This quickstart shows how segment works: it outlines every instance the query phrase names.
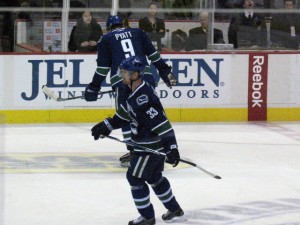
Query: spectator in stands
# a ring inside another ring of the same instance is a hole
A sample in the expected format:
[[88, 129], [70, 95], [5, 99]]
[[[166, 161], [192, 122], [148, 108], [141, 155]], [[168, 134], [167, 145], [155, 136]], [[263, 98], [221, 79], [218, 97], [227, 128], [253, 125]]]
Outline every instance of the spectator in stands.
[[13, 12], [14, 8], [21, 6], [17, 0], [1, 0], [0, 3], [0, 7], [7, 7], [11, 8], [11, 11], [0, 11], [0, 31], [2, 31], [2, 33], [0, 33], [0, 37], [2, 49], [3, 52], [13, 52], [14, 50], [14, 31], [15, 27], [14, 26], [14, 22], [15, 16]]
[[153, 44], [159, 52], [160, 50], [161, 52], [161, 39], [165, 37], [165, 33], [166, 31], [165, 27], [165, 23], [163, 19], [157, 17], [158, 9], [158, 4], [155, 2], [151, 2], [148, 6], [148, 16], [144, 17], [139, 20], [139, 28], [143, 29], [148, 35]]
[[255, 12], [255, 0], [244, 0], [244, 13], [238, 15], [231, 18], [230, 24], [228, 32], [228, 37], [229, 43], [233, 44], [235, 48], [249, 48], [262, 47], [266, 47], [267, 38], [266, 27], [264, 23], [263, 17]]
[[[207, 11], [202, 11], [199, 17], [201, 25], [200, 27], [197, 27], [189, 30], [189, 35], [187, 43], [186, 48], [187, 51], [196, 50], [207, 49], [207, 45], [208, 39], [207, 40], [208, 35], [209, 21], [209, 16]], [[224, 44], [223, 33], [221, 30], [214, 28], [213, 33], [214, 44], [215, 43], [219, 43]]]
[[271, 24], [271, 30], [272, 30], [271, 34], [271, 38], [273, 42], [273, 46], [286, 48], [291, 49], [299, 49], [300, 45], [300, 14], [298, 13], [293, 13], [289, 12], [292, 10], [296, 10], [296, 4], [295, 0], [283, 0], [285, 9], [285, 13], [275, 14], [273, 20]]
[[97, 50], [97, 43], [99, 39], [103, 34], [101, 27], [93, 17], [90, 11], [84, 11], [81, 18], [79, 19], [78, 20], [76, 26], [73, 27], [68, 45], [69, 51], [86, 52], [92, 52]]
[[187, 33], [180, 29], [175, 30], [177, 31], [172, 32], [171, 41], [171, 46], [173, 50], [178, 51], [185, 51], [186, 47], [186, 45], [188, 38]]

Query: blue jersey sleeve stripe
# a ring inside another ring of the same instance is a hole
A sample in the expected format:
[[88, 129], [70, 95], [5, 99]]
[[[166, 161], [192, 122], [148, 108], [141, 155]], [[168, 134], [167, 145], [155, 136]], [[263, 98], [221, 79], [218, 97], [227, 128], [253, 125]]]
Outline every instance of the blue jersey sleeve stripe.
[[127, 121], [131, 121], [127, 118], [125, 118], [118, 113], [116, 113], [116, 117], [117, 116], [121, 119]]
[[117, 116], [121, 119], [126, 121], [130, 121], [130, 119], [127, 111], [121, 103], [120, 107], [116, 113]]
[[153, 57], [156, 53], [157, 54], [159, 53], [156, 51], [150, 55], [149, 54], [149, 58]]
[[107, 67], [97, 66], [98, 70], [99, 69], [109, 70], [110, 68], [111, 67]]
[[95, 72], [97, 74], [101, 76], [106, 77], [109, 71], [109, 69], [107, 70], [99, 68], [97, 68]]
[[162, 126], [169, 121], [167, 120], [164, 121], [156, 126], [157, 127], [152, 128], [152, 130], [154, 130]]
[[128, 112], [126, 108], [121, 104], [122, 105], [120, 105], [123, 111], [128, 114]]
[[148, 57], [152, 62], [156, 62], [160, 60], [161, 58], [160, 54], [157, 52], [154, 53]]
[[106, 77], [108, 75], [104, 74], [98, 73], [98, 71], [95, 71], [95, 74], [101, 76], [102, 77]]
[[118, 77], [118, 74], [111, 76], [110, 81], [111, 81], [111, 85], [113, 86], [122, 81], [122, 79], [119, 75]]
[[110, 69], [110, 67], [97, 67], [96, 71], [101, 74], [103, 74], [107, 75]]
[[167, 120], [162, 123], [153, 128], [152, 127], [152, 131], [156, 133], [160, 136], [170, 131], [171, 129], [172, 131], [172, 127], [169, 121]]
[[160, 136], [166, 133], [167, 133], [172, 130], [172, 126], [170, 129], [164, 131], [164, 132], [157, 134]]

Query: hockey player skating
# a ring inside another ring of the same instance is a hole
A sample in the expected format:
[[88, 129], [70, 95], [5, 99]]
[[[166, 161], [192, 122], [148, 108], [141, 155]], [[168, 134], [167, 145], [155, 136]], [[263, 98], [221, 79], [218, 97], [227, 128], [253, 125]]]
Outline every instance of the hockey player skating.
[[[174, 86], [177, 82], [171, 71], [171, 67], [166, 64], [158, 53], [145, 32], [138, 28], [123, 28], [122, 18], [118, 16], [109, 16], [106, 24], [109, 32], [101, 37], [98, 43], [97, 48], [98, 53], [97, 60], [97, 67], [91, 83], [86, 87], [85, 96], [85, 101], [96, 101], [97, 99], [98, 93], [101, 88], [101, 84], [109, 72], [110, 70], [110, 79], [112, 87], [116, 92], [116, 110], [118, 110], [120, 104], [128, 95], [127, 90], [122, 83], [120, 78], [117, 74], [118, 67], [123, 60], [131, 56], [139, 56], [141, 60], [146, 66], [143, 75], [143, 80], [147, 81], [151, 86], [155, 87], [155, 82], [147, 62], [147, 56], [158, 70], [160, 76], [168, 87]], [[128, 166], [131, 156], [130, 152], [120, 158], [121, 164], [123, 166]], [[130, 127], [128, 126], [122, 128], [123, 134], [125, 140], [130, 140]], [[127, 146], [128, 150], [131, 150], [131, 146]]]
[[92, 135], [95, 140], [110, 134], [112, 130], [120, 128], [130, 123], [131, 131], [131, 141], [137, 144], [166, 154], [166, 156], [147, 152], [135, 147], [126, 175], [131, 188], [131, 193], [137, 209], [141, 216], [134, 220], [129, 221], [129, 225], [152, 225], [156, 223], [154, 209], [150, 201], [149, 185], [168, 211], [162, 215], [162, 219], [167, 222], [180, 221], [184, 221], [183, 211], [174, 196], [168, 179], [162, 176], [165, 162], [173, 165], [174, 167], [178, 165], [180, 157], [177, 146], [177, 143], [174, 131], [165, 113], [161, 103], [153, 88], [140, 77], [145, 65], [139, 58], [134, 56], [124, 60], [120, 65], [119, 72], [122, 83], [129, 87], [131, 93], [112, 118], [107, 118], [92, 128]]

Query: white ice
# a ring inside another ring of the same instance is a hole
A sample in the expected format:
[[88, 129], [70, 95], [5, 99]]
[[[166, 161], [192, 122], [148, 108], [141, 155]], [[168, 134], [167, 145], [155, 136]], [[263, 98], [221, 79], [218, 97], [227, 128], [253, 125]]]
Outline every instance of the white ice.
[[[179, 224], [220, 225], [234, 224], [245, 225], [300, 225], [300, 123], [173, 123], [177, 138], [181, 157], [189, 159], [209, 171], [221, 176], [221, 180], [214, 179], [199, 169], [181, 164], [179, 168], [167, 168], [164, 174], [170, 181], [175, 195], [185, 212], [187, 221]], [[7, 225], [125, 225], [130, 220], [138, 217], [130, 192], [130, 188], [127, 182], [124, 169], [120, 169], [117, 159], [126, 152], [124, 144], [107, 139], [94, 141], [90, 133], [91, 124], [41, 124], [39, 125], [5, 125], [0, 128], [1, 153], [0, 158], [0, 180], [0, 224]], [[164, 224], [160, 216], [167, 211], [151, 191], [151, 200], [154, 206], [158, 225]], [[95, 171], [104, 160], [104, 165], [111, 165], [106, 169]], [[122, 139], [120, 131], [114, 131], [112, 135]], [[109, 157], [108, 161], [100, 157], [102, 153]], [[46, 167], [54, 165], [54, 171]], [[74, 167], [75, 171], [67, 170]]]

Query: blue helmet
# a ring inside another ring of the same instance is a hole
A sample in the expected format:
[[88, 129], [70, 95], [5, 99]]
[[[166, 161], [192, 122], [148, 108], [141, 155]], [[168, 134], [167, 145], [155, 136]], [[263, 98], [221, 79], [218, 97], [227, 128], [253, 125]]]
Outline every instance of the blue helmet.
[[140, 72], [140, 73], [144, 71], [145, 67], [145, 66], [142, 62], [138, 56], [132, 56], [128, 58], [124, 60], [123, 60], [119, 67], [120, 69], [124, 69], [126, 70], [135, 72], [136, 71]]
[[107, 29], [111, 29], [112, 26], [117, 25], [123, 25], [122, 17], [117, 15], [110, 15], [107, 20], [106, 25]]

